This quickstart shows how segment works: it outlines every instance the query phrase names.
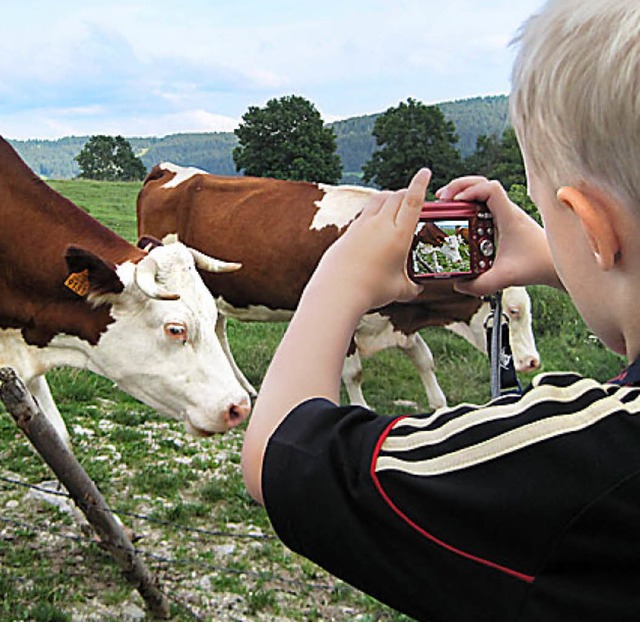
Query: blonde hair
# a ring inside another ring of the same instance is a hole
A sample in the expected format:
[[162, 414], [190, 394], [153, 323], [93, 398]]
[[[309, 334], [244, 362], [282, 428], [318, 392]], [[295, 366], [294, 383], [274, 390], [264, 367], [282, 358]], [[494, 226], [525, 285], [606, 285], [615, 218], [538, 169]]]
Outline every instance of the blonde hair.
[[588, 181], [613, 194], [628, 205], [640, 207], [640, 0], [548, 0], [540, 12], [526, 21], [515, 41], [519, 48], [513, 70], [510, 103], [511, 118], [528, 164], [555, 190], [564, 185], [579, 185]]

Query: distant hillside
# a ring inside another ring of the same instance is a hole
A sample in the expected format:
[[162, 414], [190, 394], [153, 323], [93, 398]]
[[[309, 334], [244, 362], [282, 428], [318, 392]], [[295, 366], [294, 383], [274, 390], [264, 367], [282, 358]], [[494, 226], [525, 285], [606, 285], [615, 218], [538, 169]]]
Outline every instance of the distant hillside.
[[[215, 133], [188, 133], [174, 134], [163, 137], [127, 137], [134, 151], [140, 157], [148, 169], [162, 161], [170, 161], [186, 166], [194, 166], [217, 174], [236, 175], [235, 165], [230, 154], [238, 141], [232, 132]], [[501, 134], [508, 125], [508, 96], [493, 96], [467, 99], [438, 104], [446, 118], [454, 121], [459, 139], [458, 147], [464, 157], [474, 152], [477, 136], [482, 135]], [[34, 171], [43, 177], [54, 179], [68, 179], [77, 176], [79, 170], [74, 159], [89, 138], [72, 136], [56, 140], [9, 140], [18, 152]], [[337, 136], [337, 150], [343, 163], [344, 181], [353, 182], [361, 170], [362, 165], [370, 158], [375, 146], [375, 139], [372, 135], [373, 124], [380, 113], [348, 119], [330, 124]]]
[[494, 96], [490, 97], [481, 97], [438, 104], [447, 119], [454, 121], [459, 139], [458, 146], [463, 157], [470, 155], [475, 151], [477, 136], [482, 135], [490, 136], [494, 134], [501, 136], [509, 124], [508, 117], [508, 96]]

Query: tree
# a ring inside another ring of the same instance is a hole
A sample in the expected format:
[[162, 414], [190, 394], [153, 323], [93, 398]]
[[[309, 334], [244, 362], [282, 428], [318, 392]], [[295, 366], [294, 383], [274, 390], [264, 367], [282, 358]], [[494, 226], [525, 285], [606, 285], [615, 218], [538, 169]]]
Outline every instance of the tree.
[[242, 118], [243, 122], [234, 132], [240, 142], [232, 152], [237, 171], [243, 171], [248, 175], [293, 180], [303, 180], [337, 184], [341, 176], [341, 163], [336, 151], [336, 136], [333, 130], [324, 126], [321, 116], [313, 104], [303, 97], [293, 95], [269, 100], [264, 108], [251, 106]]
[[517, 205], [519, 206], [540, 225], [542, 225], [542, 219], [537, 207], [528, 194], [526, 186], [515, 183], [511, 185], [508, 191], [509, 198]]
[[508, 191], [513, 184], [526, 185], [526, 178], [523, 160], [514, 129], [510, 127], [504, 131], [500, 139], [495, 133], [491, 136], [481, 135], [477, 138], [475, 153], [465, 159], [464, 165], [465, 171], [470, 174], [479, 174], [499, 181]]
[[526, 176], [523, 158], [517, 139], [514, 128], [509, 128], [503, 133], [500, 144], [500, 149], [501, 155], [500, 159], [493, 169], [493, 177], [500, 180], [503, 186], [508, 190], [513, 184], [526, 185]]
[[378, 186], [393, 190], [407, 187], [411, 179], [418, 169], [426, 165], [432, 170], [433, 178], [432, 187], [439, 187], [460, 173], [461, 159], [459, 152], [455, 146], [458, 141], [454, 123], [446, 120], [441, 110], [436, 106], [428, 106], [409, 97], [407, 103], [401, 103], [395, 108], [390, 108], [375, 119], [373, 131], [379, 149], [375, 151], [362, 168], [364, 182], [374, 181]]
[[78, 162], [81, 171], [79, 177], [88, 179], [112, 181], [131, 181], [144, 179], [147, 171], [140, 158], [136, 157], [129, 142], [121, 136], [94, 135], [89, 139], [80, 152], [74, 159]]

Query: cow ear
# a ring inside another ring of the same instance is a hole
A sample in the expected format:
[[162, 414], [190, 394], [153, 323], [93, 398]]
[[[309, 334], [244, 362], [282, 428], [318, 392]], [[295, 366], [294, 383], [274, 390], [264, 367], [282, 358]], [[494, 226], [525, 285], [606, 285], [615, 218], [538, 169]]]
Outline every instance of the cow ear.
[[166, 174], [166, 171], [158, 165], [156, 164], [149, 172], [145, 178], [143, 184], [144, 187], [148, 182], [160, 179]]
[[159, 246], [163, 246], [163, 243], [158, 239], [152, 236], [148, 235], [144, 235], [139, 238], [137, 243], [137, 247], [148, 252]]
[[69, 246], [64, 256], [70, 273], [64, 285], [80, 296], [85, 296], [89, 293], [100, 294], [119, 293], [124, 290], [124, 286], [116, 272], [115, 265], [102, 259], [90, 251], [79, 247]]

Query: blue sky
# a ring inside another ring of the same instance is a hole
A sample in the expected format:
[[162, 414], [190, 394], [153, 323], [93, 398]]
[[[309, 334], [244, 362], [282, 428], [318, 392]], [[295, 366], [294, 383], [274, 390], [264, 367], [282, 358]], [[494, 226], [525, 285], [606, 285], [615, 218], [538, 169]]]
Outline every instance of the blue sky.
[[250, 106], [263, 106], [269, 99], [294, 94], [310, 99], [326, 121], [383, 111], [411, 97], [428, 104], [471, 97], [509, 93], [513, 49], [508, 45], [523, 21], [544, 4], [542, 0], [386, 0], [327, 0], [311, 3], [294, 0], [186, 0], [170, 2], [163, 0], [18, 0], [1, 8], [2, 36], [0, 40], [0, 135], [13, 139], [54, 138], [71, 135], [120, 134], [127, 136], [160, 136], [180, 132], [231, 131]]

